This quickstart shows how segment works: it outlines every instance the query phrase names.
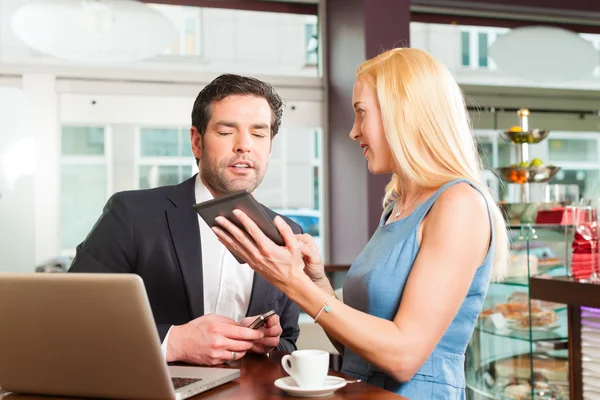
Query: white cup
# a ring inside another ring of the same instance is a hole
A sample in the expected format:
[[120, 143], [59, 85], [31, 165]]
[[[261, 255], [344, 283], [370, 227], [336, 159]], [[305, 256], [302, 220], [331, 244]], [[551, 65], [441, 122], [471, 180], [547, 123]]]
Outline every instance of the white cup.
[[309, 389], [321, 388], [328, 373], [329, 365], [329, 353], [321, 350], [297, 350], [288, 355], [283, 356], [281, 362], [284, 369], [296, 382], [299, 387]]

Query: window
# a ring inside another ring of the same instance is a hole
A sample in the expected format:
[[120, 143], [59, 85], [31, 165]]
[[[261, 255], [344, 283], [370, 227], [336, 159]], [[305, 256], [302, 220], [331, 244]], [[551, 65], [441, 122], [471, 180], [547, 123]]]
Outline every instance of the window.
[[495, 161], [494, 158], [494, 145], [496, 141], [494, 139], [487, 136], [477, 137], [477, 150], [481, 159], [482, 163], [485, 168], [494, 168]]
[[488, 34], [479, 32], [478, 37], [478, 63], [479, 67], [488, 67]]
[[322, 70], [313, 67], [318, 66], [318, 28], [316, 15], [309, 15], [208, 7], [183, 6], [164, 4], [147, 4], [163, 14], [173, 23], [177, 31], [177, 37], [169, 48], [160, 56], [140, 61], [140, 63], [172, 69], [200, 72], [220, 73], [227, 72], [248, 75], [276, 75], [310, 77], [319, 77]]
[[553, 139], [548, 139], [549, 160], [552, 162], [567, 162], [577, 160], [580, 162], [590, 162], [597, 163], [599, 159], [598, 156], [598, 150], [597, 139]]
[[104, 127], [80, 126], [63, 126], [61, 134], [61, 201], [62, 243], [61, 247], [64, 254], [73, 254], [76, 246], [83, 241], [97, 220], [111, 190], [110, 186], [109, 161], [108, 150], [109, 136]]
[[298, 223], [306, 233], [310, 233], [314, 238], [321, 255], [325, 258], [324, 238], [324, 228], [325, 220], [323, 216], [324, 202], [322, 145], [323, 135], [322, 129], [305, 127], [286, 127], [282, 125], [280, 132], [273, 140], [273, 148], [271, 158], [263, 181], [256, 191], [256, 198], [266, 206]]
[[587, 197], [591, 196], [594, 189], [600, 182], [600, 135], [595, 132], [555, 132], [550, 133], [549, 139], [547, 139], [547, 164], [552, 164], [561, 167], [561, 169], [550, 182], [556, 184], [576, 184], [579, 188], [580, 197]]
[[461, 43], [460, 47], [461, 55], [461, 63], [463, 67], [469, 67], [473, 69], [495, 69], [495, 65], [489, 57], [488, 51], [491, 44], [495, 41], [497, 37], [509, 30], [505, 28], [491, 27], [469, 26], [461, 26]]
[[307, 65], [316, 66], [318, 63], [318, 31], [316, 23], [305, 24], [305, 38], [306, 54], [305, 59]]
[[149, 7], [155, 8], [169, 19], [178, 30], [178, 35], [175, 41], [163, 54], [167, 56], [173, 56], [198, 57], [202, 56], [202, 37], [201, 33], [202, 21], [202, 9], [197, 7], [186, 7], [161, 4], [150, 4]]
[[467, 67], [470, 66], [470, 33], [468, 32], [464, 31], [462, 32], [461, 33], [461, 49], [462, 61], [462, 65]]
[[483, 173], [483, 179], [486, 183], [494, 197], [497, 201], [504, 200], [507, 193], [507, 187], [496, 174], [495, 169], [499, 167], [508, 166], [511, 164], [511, 145], [503, 140], [498, 134], [498, 130], [489, 130], [479, 129], [474, 131], [477, 146], [477, 150], [482, 162], [484, 170]]
[[137, 180], [138, 188], [145, 189], [168, 185], [174, 185], [180, 183], [193, 175], [195, 162], [191, 149], [189, 134], [189, 128], [141, 128], [138, 141], [139, 147], [137, 166]]

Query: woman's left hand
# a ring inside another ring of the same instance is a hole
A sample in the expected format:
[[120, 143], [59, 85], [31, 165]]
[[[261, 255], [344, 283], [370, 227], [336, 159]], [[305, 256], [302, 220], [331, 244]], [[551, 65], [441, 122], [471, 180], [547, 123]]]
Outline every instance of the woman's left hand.
[[293, 281], [299, 276], [304, 275], [304, 263], [301, 248], [302, 244], [295, 236], [289, 225], [279, 216], [273, 220], [285, 242], [285, 246], [279, 246], [266, 236], [256, 224], [242, 210], [234, 210], [234, 214], [245, 228], [248, 233], [243, 231], [225, 217], [217, 217], [216, 222], [221, 226], [211, 228], [219, 239], [232, 253], [246, 261], [252, 268], [268, 281], [280, 289]]

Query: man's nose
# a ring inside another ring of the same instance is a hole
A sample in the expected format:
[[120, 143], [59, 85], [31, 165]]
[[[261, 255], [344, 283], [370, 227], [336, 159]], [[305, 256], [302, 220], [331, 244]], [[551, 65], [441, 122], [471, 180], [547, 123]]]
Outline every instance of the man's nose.
[[252, 144], [253, 144], [250, 132], [239, 132], [236, 138], [234, 151], [237, 152], [247, 152], [251, 150], [252, 148]]

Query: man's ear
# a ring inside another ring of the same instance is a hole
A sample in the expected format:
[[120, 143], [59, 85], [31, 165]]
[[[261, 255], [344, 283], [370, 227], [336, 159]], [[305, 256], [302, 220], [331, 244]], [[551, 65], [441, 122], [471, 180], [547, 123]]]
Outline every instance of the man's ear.
[[200, 133], [197, 129], [196, 127], [192, 126], [190, 129], [190, 136], [192, 152], [196, 158], [200, 158], [201, 150], [202, 152], [202, 137]]

